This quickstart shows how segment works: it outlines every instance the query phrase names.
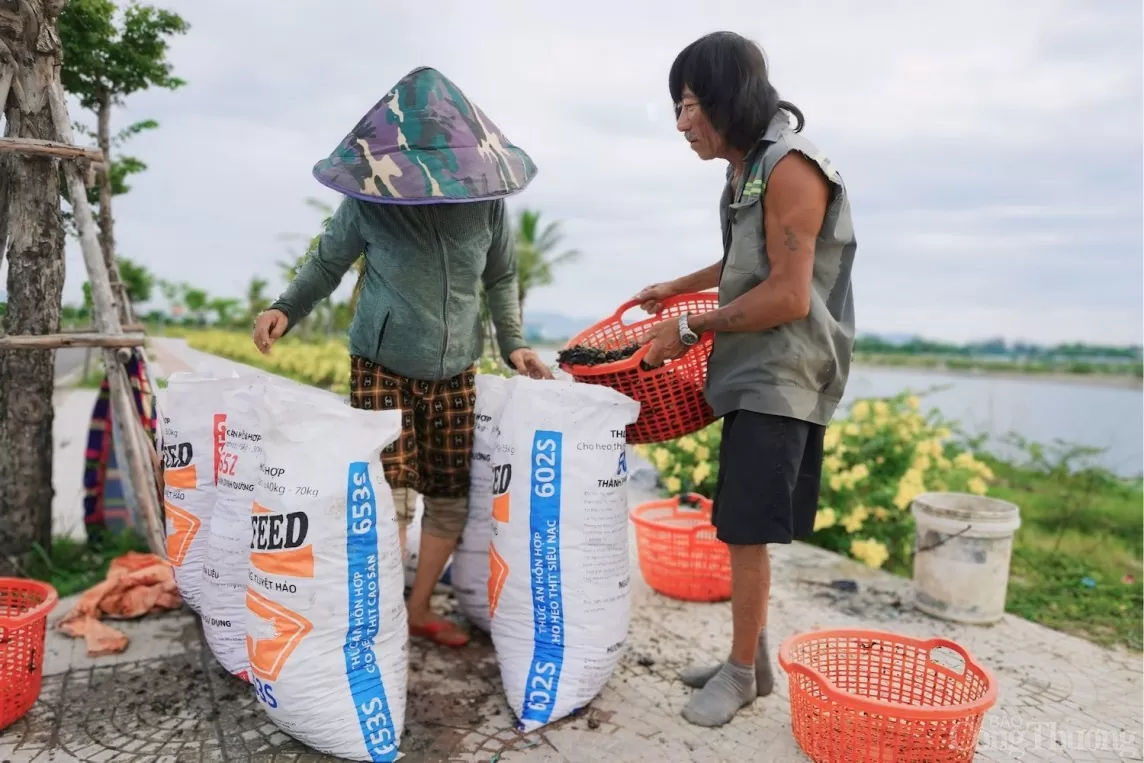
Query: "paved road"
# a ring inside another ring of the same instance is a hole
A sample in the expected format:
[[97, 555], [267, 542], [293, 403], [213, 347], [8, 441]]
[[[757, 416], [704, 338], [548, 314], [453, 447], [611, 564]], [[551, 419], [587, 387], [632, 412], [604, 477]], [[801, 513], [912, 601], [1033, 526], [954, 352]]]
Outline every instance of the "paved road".
[[55, 375], [57, 379], [65, 376], [82, 366], [84, 360], [85, 348], [63, 348], [56, 351], [55, 368]]

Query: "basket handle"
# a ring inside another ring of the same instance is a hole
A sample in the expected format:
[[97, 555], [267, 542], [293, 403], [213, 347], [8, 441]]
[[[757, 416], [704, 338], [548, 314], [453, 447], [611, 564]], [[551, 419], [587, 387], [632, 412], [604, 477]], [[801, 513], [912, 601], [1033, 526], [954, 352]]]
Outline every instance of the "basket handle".
[[783, 670], [789, 674], [798, 674], [810, 680], [815, 684], [822, 695], [837, 702], [844, 702], [847, 698], [845, 694], [837, 690], [826, 678], [822, 673], [815, 669], [794, 660], [787, 662], [780, 653], [779, 661]]
[[[950, 640], [938, 637], [922, 642], [919, 647], [926, 650], [927, 654], [926, 667], [940, 672], [955, 679], [963, 677], [972, 665], [976, 667], [976, 663], [965, 649], [960, 645]], [[959, 671], [936, 662], [933, 658], [933, 651], [939, 648], [945, 648], [959, 655], [963, 661], [963, 669]]]
[[[623, 321], [623, 316], [631, 309], [642, 304], [640, 300], [633, 298], [620, 305], [612, 317], [612, 320], [621, 325], [626, 327], [632, 325]], [[654, 314], [649, 314], [649, 318], [654, 318]]]
[[680, 510], [682, 504], [685, 500], [689, 503], [697, 504], [695, 509], [683, 509], [689, 511], [695, 511], [699, 512], [706, 518], [706, 522], [702, 524], [698, 524], [691, 528], [689, 532], [693, 542], [700, 534], [706, 533], [710, 533], [715, 529], [711, 523], [711, 516], [713, 508], [713, 501], [697, 493], [692, 492], [677, 497], [676, 502], [676, 511]]
[[[629, 310], [642, 304], [641, 300], [633, 298], [619, 306], [611, 319], [622, 326], [627, 327], [634, 324], [624, 322], [623, 317]], [[706, 292], [693, 292], [680, 294], [661, 300], [665, 309], [678, 303], [686, 301], [697, 294], [701, 295]], [[659, 317], [660, 313], [653, 313], [637, 322], [656, 320], [664, 320]]]

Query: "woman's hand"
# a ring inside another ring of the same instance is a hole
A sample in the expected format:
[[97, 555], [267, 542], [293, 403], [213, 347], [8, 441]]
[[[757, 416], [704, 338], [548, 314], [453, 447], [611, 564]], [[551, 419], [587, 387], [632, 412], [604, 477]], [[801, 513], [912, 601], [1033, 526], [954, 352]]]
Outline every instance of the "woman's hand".
[[651, 285], [640, 291], [634, 298], [639, 301], [642, 309], [651, 314], [659, 314], [663, 309], [665, 300], [679, 293], [671, 281]]
[[269, 353], [273, 343], [284, 334], [288, 326], [287, 316], [281, 311], [276, 309], [271, 309], [261, 313], [254, 322], [253, 341], [261, 353], [265, 355]]
[[682, 343], [679, 330], [679, 323], [677, 319], [667, 319], [659, 322], [652, 326], [642, 338], [640, 344], [650, 347], [643, 361], [648, 366], [654, 368], [660, 366], [667, 360], [673, 360], [683, 356], [690, 348]]
[[533, 379], [555, 379], [552, 371], [545, 365], [536, 352], [528, 348], [520, 348], [510, 354], [509, 358], [515, 368], [520, 374], [528, 376]]

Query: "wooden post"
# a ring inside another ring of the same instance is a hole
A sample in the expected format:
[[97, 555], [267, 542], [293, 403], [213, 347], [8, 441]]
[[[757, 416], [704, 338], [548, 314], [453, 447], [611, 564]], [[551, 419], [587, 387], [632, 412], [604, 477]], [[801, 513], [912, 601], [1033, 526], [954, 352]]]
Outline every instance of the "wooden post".
[[0, 349], [56, 349], [72, 347], [128, 348], [144, 346], [145, 341], [142, 335], [135, 334], [62, 333], [58, 334], [30, 335], [17, 335], [0, 337]]
[[[120, 463], [128, 482], [137, 501], [151, 551], [162, 558], [166, 558], [165, 535], [154, 487], [158, 482], [152, 459], [147, 454], [144, 431], [133, 399], [126, 371], [113, 348], [104, 350], [104, 363], [110, 389], [113, 425], [117, 441], [122, 443], [122, 459]], [[94, 325], [99, 334], [122, 334], [122, 325], [112, 293], [109, 275], [96, 234], [94, 221], [83, 176], [75, 162], [66, 161], [64, 167], [75, 219], [92, 294]], [[60, 139], [64, 144], [73, 145], [74, 141], [63, 92], [57, 77], [48, 93], [54, 122]]]
[[[8, 46], [0, 38], [0, 120], [5, 120], [6, 106], [16, 70], [15, 64]], [[4, 215], [0, 215], [0, 265], [2, 265], [6, 254], [10, 221], [8, 219], [8, 206], [7, 199], [8, 189], [6, 180], [0, 179], [0, 211]], [[3, 161], [0, 161], [0, 168], [7, 172]]]
[[[0, 153], [19, 153], [23, 155], [85, 160], [94, 163], [102, 163], [102, 156], [97, 149], [73, 146], [52, 141], [26, 138], [0, 138]], [[0, 87], [4, 83], [0, 79]]]
[[14, 76], [15, 71], [14, 67], [7, 65], [3, 58], [3, 53], [0, 51], [0, 116], [3, 115]]
[[[93, 320], [97, 332], [105, 334], [122, 334], [121, 324], [112, 299], [110, 282], [94, 229], [95, 223], [87, 197], [83, 177], [73, 162], [64, 162], [64, 168], [86, 268], [91, 286], [93, 309]], [[74, 139], [62, 90], [57, 81], [50, 89], [49, 96], [54, 121], [62, 142], [70, 144]]]

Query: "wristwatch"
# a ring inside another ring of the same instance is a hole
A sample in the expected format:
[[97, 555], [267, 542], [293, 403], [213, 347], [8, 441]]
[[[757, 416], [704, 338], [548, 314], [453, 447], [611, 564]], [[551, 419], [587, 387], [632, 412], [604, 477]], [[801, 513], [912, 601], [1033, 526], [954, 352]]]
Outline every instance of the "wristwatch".
[[696, 345], [701, 337], [689, 328], [688, 319], [688, 314], [684, 313], [678, 318], [679, 335], [681, 343], [685, 346], [690, 347]]

